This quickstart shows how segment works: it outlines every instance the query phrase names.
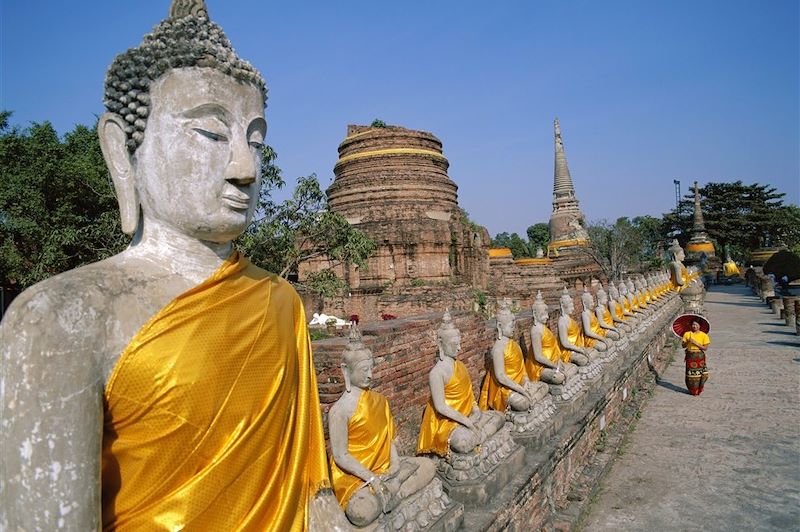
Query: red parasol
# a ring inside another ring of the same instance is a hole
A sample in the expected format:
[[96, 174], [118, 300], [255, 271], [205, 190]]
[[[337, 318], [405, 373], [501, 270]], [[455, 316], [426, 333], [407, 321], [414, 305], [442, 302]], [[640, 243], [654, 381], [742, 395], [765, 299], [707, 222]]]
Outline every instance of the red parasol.
[[691, 322], [696, 321], [699, 323], [701, 331], [707, 333], [710, 331], [710, 323], [705, 317], [695, 314], [685, 314], [677, 317], [672, 324], [672, 332], [681, 339], [684, 333], [691, 331]]

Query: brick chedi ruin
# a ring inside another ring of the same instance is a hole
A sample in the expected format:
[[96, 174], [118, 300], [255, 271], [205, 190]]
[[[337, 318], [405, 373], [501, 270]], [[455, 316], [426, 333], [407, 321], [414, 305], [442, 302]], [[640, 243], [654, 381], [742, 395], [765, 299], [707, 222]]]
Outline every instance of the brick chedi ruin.
[[[346, 138], [339, 145], [339, 159], [334, 168], [335, 180], [327, 190], [329, 209], [344, 216], [351, 225], [367, 234], [378, 246], [365, 269], [346, 264], [335, 271], [350, 287], [348, 294], [323, 303], [326, 311], [342, 315], [359, 314], [365, 321], [372, 321], [383, 312], [406, 315], [451, 307], [464, 309], [473, 307], [473, 289], [486, 287], [488, 275], [488, 232], [470, 223], [458, 205], [457, 186], [446, 173], [450, 164], [443, 154], [441, 141], [431, 133], [394, 126], [380, 127], [349, 125]], [[325, 258], [301, 264], [299, 275], [301, 280], [310, 272], [329, 267]]]
[[554, 124], [555, 159], [554, 166], [553, 210], [549, 223], [550, 241], [548, 245], [548, 256], [554, 260], [554, 266], [565, 280], [574, 281], [580, 279], [585, 282], [587, 277], [599, 275], [599, 265], [586, 251], [590, 244], [585, 217], [579, 207], [579, 203], [568, 167], [559, 121], [556, 117]]

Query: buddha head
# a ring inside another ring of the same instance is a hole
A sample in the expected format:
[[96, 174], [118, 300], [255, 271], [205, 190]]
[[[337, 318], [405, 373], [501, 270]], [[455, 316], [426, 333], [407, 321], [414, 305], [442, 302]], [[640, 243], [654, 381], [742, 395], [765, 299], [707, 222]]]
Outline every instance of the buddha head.
[[626, 282], [628, 293], [634, 294], [636, 292], [636, 288], [632, 279], [629, 277]]
[[534, 302], [533, 309], [533, 313], [536, 323], [547, 325], [546, 324], [549, 317], [549, 311], [546, 303], [542, 297], [541, 291], [538, 291]]
[[583, 306], [584, 310], [589, 311], [594, 308], [594, 299], [591, 293], [588, 289], [588, 287], [584, 286], [584, 290], [581, 295], [581, 299]]
[[685, 256], [683, 248], [680, 246], [677, 239], [673, 239], [673, 241], [668, 250], [670, 253], [673, 261], [681, 262], [684, 260]]
[[515, 317], [511, 309], [511, 301], [507, 298], [498, 303], [498, 309], [496, 315], [498, 339], [505, 337], [506, 338], [511, 338], [514, 332]]
[[616, 286], [612, 280], [608, 284], [609, 288], [609, 292], [608, 292], [612, 299], [617, 300], [620, 298], [620, 294], [619, 290]]
[[608, 301], [608, 295], [604, 289], [601, 284], [598, 290], [596, 296], [598, 305], [601, 306], [605, 307], [607, 305]]
[[569, 294], [566, 287], [564, 287], [560, 299], [560, 304], [562, 315], [567, 315], [571, 314], [574, 310], [574, 303], [572, 298]]
[[350, 327], [350, 331], [348, 343], [343, 353], [343, 361], [340, 366], [345, 380], [345, 388], [347, 392], [351, 392], [352, 388], [367, 389], [371, 388], [372, 378], [372, 372], [374, 364], [372, 352], [363, 343], [360, 331], [356, 323], [352, 323]]
[[442, 322], [437, 330], [436, 335], [439, 359], [443, 360], [447, 357], [455, 359], [461, 347], [460, 342], [461, 339], [459, 330], [453, 324], [449, 310], [446, 310], [442, 318]]
[[204, 0], [173, 0], [169, 16], [145, 36], [141, 44], [116, 57], [107, 73], [105, 83], [105, 103], [107, 111], [99, 120], [98, 133], [103, 154], [111, 175], [119, 202], [123, 232], [139, 235], [143, 224], [152, 222], [199, 240], [226, 243], [241, 233], [250, 221], [258, 199], [261, 159], [266, 127], [263, 112], [267, 89], [262, 77], [250, 64], [238, 58], [221, 28], [209, 20]]

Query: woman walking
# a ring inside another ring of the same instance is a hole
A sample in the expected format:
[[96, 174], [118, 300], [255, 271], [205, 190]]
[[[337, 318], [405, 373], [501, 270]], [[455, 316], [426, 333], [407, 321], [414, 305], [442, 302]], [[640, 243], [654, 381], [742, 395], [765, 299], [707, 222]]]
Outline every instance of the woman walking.
[[705, 332], [701, 331], [700, 322], [694, 319], [691, 323], [691, 330], [684, 333], [682, 337], [682, 343], [685, 350], [685, 355], [686, 371], [685, 380], [688, 391], [692, 395], [700, 395], [709, 376], [708, 370], [706, 366], [705, 352], [710, 344], [710, 338]]

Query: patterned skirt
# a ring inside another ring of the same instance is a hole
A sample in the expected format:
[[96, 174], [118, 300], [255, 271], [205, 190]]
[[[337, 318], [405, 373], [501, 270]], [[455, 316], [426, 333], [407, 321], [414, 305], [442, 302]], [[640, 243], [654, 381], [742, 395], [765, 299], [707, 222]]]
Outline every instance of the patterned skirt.
[[687, 350], [685, 354], [686, 371], [685, 376], [685, 382], [688, 390], [691, 395], [699, 395], [703, 391], [705, 382], [708, 380], [709, 374], [708, 370], [706, 366], [705, 354], [701, 352], [691, 352]]

